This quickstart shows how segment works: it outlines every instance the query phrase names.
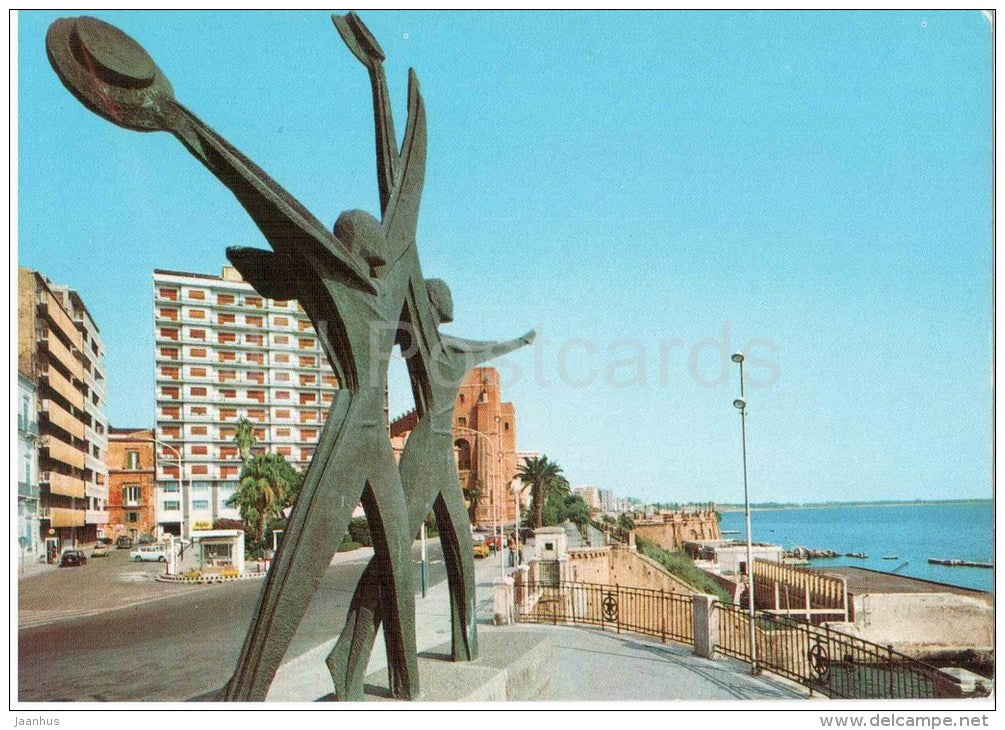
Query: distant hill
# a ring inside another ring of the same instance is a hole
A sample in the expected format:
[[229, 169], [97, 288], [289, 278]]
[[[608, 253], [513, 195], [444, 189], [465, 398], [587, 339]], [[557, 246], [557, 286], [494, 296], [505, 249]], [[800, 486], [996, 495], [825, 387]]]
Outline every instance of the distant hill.
[[[958, 504], [977, 504], [990, 503], [992, 498], [970, 498], [968, 499], [950, 499], [932, 500], [928, 499], [900, 500], [850, 501], [832, 501], [805, 503], [764, 502], [750, 503], [751, 510], [808, 509], [854, 507], [914, 506], [923, 505]], [[716, 508], [721, 512], [743, 511], [744, 507], [742, 503], [717, 503]]]

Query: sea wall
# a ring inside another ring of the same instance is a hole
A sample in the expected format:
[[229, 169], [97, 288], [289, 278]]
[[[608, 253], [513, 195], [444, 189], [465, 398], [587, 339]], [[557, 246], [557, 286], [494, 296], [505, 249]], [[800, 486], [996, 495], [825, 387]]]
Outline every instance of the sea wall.
[[635, 531], [637, 536], [651, 541], [668, 550], [678, 550], [682, 548], [685, 541], [704, 540], [717, 540], [721, 538], [717, 515], [709, 510], [700, 512], [666, 512], [651, 520], [635, 522]]
[[612, 585], [618, 585], [622, 587], [659, 590], [671, 593], [697, 594], [694, 588], [669, 573], [658, 563], [643, 555], [621, 546], [608, 546], [601, 548], [570, 549], [568, 553], [569, 561], [569, 575], [571, 581]]

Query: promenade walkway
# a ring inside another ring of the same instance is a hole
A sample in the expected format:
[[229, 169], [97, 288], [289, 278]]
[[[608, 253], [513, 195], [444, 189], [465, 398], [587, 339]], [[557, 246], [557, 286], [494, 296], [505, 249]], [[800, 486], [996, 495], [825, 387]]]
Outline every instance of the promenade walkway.
[[[765, 676], [751, 677], [746, 664], [730, 659], [705, 660], [692, 655], [690, 648], [670, 644], [664, 645], [634, 635], [607, 633], [589, 628], [519, 624], [512, 626], [493, 626], [492, 579], [499, 575], [498, 557], [494, 553], [488, 558], [476, 561], [479, 632], [484, 635], [506, 632], [535, 632], [550, 638], [555, 650], [556, 663], [552, 701], [639, 701], [793, 699], [806, 698], [807, 693], [790, 684]], [[280, 668], [268, 699], [275, 701], [312, 701], [330, 694], [332, 683], [323, 662], [334, 642], [329, 641], [288, 661]], [[425, 598], [416, 598], [417, 645], [420, 653], [449, 642], [450, 619], [446, 580], [432, 587]], [[378, 637], [366, 672], [373, 672], [387, 667], [382, 637]]]

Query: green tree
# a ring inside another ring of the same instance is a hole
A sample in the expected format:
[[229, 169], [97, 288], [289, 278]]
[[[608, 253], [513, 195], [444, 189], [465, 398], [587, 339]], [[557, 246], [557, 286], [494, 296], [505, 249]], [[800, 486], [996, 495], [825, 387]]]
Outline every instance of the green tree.
[[617, 523], [619, 528], [627, 532], [632, 530], [636, 527], [634, 521], [630, 515], [624, 513], [619, 515]]
[[544, 511], [549, 495], [554, 494], [563, 495], [568, 493], [570, 489], [568, 481], [562, 473], [561, 467], [556, 463], [548, 459], [545, 454], [538, 457], [527, 457], [524, 461], [516, 475], [525, 484], [530, 485], [534, 510], [534, 527], [540, 527], [544, 525]]
[[582, 527], [591, 521], [592, 514], [590, 508], [582, 498], [576, 494], [569, 494], [564, 496], [564, 503], [566, 514], [565, 518]]
[[227, 505], [238, 509], [245, 524], [250, 528], [254, 541], [260, 543], [264, 540], [266, 524], [281, 519], [283, 509], [291, 504], [291, 496], [299, 487], [300, 473], [280, 455], [268, 453], [250, 458], [243, 466], [238, 489], [227, 501]]
[[256, 442], [253, 425], [247, 418], [241, 418], [235, 425], [235, 433], [233, 439], [234, 443], [237, 445], [242, 462], [247, 463], [251, 455], [251, 450]]

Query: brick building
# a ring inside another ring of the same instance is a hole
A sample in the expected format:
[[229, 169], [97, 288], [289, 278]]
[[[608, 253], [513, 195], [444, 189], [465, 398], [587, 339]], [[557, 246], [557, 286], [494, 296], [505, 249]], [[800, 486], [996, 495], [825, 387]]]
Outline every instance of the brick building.
[[154, 429], [113, 428], [109, 429], [109, 441], [107, 462], [109, 470], [109, 497], [108, 504], [109, 518], [108, 533], [110, 537], [126, 536], [136, 540], [140, 535], [156, 534], [155, 494]]
[[233, 441], [236, 422], [244, 417], [253, 423], [257, 442], [254, 452], [278, 452], [298, 469], [307, 468], [338, 384], [319, 345], [313, 326], [296, 301], [273, 301], [259, 296], [234, 268], [224, 267], [221, 276], [160, 270], [154, 271], [156, 415], [157, 460], [155, 501], [158, 526], [165, 531], [187, 535], [195, 525], [201, 528], [219, 518], [238, 519], [238, 511], [225, 504], [236, 488], [241, 465], [239, 454]]
[[638, 537], [649, 540], [668, 550], [680, 550], [688, 541], [720, 541], [721, 537], [717, 513], [711, 510], [702, 510], [694, 512], [680, 511], [663, 511], [650, 520], [635, 519], [635, 531]]
[[18, 267], [18, 370], [37, 387], [38, 429], [38, 523], [48, 559], [54, 559], [64, 548], [92, 542], [103, 535], [108, 519], [106, 507], [108, 491], [105, 457], [107, 446], [107, 420], [103, 412], [106, 390], [106, 376], [103, 363], [104, 349], [97, 326], [77, 291], [52, 282], [39, 272]]
[[[474, 524], [489, 526], [494, 525], [497, 518], [497, 507], [502, 507], [498, 515], [505, 524], [515, 523], [515, 501], [510, 487], [522, 459], [517, 458], [515, 412], [513, 403], [502, 401], [499, 385], [499, 372], [490, 367], [480, 367], [469, 372], [459, 391], [454, 412], [454, 447], [460, 481], [466, 495], [470, 495], [477, 487], [478, 492], [473, 519]], [[403, 447], [408, 434], [415, 426], [416, 418], [414, 410], [392, 421], [390, 426], [392, 443], [398, 453]]]

